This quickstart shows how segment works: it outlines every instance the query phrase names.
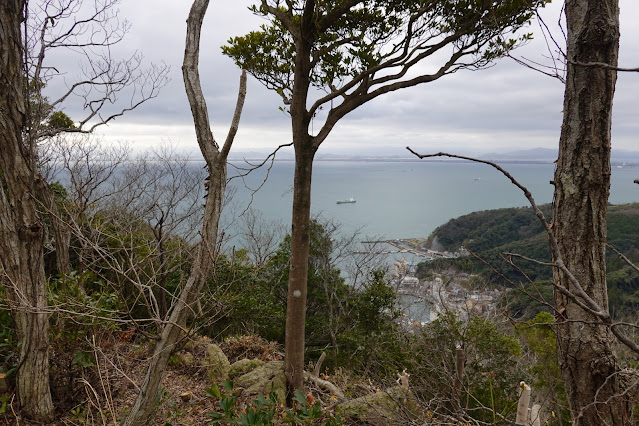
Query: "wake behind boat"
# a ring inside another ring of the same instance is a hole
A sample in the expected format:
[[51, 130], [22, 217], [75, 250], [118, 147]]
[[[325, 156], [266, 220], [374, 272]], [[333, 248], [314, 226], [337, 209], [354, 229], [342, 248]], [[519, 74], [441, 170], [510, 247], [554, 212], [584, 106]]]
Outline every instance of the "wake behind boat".
[[356, 203], [356, 199], [353, 197], [349, 197], [351, 198], [343, 200], [339, 200], [335, 203], [338, 204], [345, 204]]

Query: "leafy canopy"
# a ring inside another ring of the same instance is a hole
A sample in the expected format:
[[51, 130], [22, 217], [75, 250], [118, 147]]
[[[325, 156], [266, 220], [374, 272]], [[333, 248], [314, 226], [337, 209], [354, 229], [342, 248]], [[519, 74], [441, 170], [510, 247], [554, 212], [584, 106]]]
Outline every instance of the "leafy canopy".
[[[244, 36], [230, 38], [228, 45], [222, 48], [224, 53], [268, 87], [278, 92], [288, 105], [292, 97], [297, 55], [310, 53], [307, 64], [310, 85], [329, 94], [311, 109], [339, 96], [372, 94], [369, 89], [386, 86], [394, 80], [412, 81], [406, 72], [423, 59], [444, 51], [445, 62], [430, 76], [431, 80], [463, 68], [479, 68], [489, 65], [493, 59], [503, 55], [530, 38], [529, 34], [514, 34], [531, 20], [535, 9], [546, 4], [549, 0], [300, 0], [293, 1], [263, 0], [250, 8], [256, 14], [268, 19], [269, 23]], [[413, 77], [413, 85], [430, 80], [422, 78], [418, 81]]]

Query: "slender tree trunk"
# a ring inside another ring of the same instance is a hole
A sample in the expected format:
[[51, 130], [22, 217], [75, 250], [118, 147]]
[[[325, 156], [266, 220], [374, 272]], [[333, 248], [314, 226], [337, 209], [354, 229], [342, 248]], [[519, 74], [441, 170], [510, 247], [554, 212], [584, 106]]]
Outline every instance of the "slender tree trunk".
[[212, 174], [209, 184], [209, 194], [207, 198], [202, 235], [202, 240], [198, 247], [191, 274], [172, 309], [167, 323], [163, 326], [160, 338], [156, 346], [138, 395], [129, 415], [122, 423], [123, 426], [146, 424], [153, 416], [156, 409], [156, 397], [159, 391], [169, 359], [180, 339], [184, 335], [187, 319], [197, 312], [196, 305], [202, 290], [206, 283], [215, 260], [216, 253], [215, 248], [219, 219], [221, 212], [223, 196], [226, 184], [226, 162], [224, 161], [212, 170]]
[[296, 41], [296, 53], [292, 102], [290, 108], [293, 140], [295, 151], [295, 165], [291, 236], [291, 252], [285, 335], [285, 354], [284, 367], [287, 380], [288, 395], [287, 399], [290, 403], [294, 391], [303, 389], [304, 356], [305, 348], [305, 330], [310, 232], [310, 216], [312, 169], [315, 152], [319, 142], [309, 134], [309, 125], [312, 119], [307, 110], [308, 91], [310, 87], [311, 61], [311, 42], [313, 35], [312, 13], [314, 9], [314, 1], [308, 1], [305, 6], [304, 16], [300, 25], [300, 35]]
[[44, 228], [34, 196], [36, 192], [32, 168], [33, 160], [22, 143], [22, 133], [25, 117], [24, 82], [20, 25], [22, 21], [25, 4], [25, 0], [4, 0], [0, 5], [0, 175], [1, 179], [0, 198], [0, 279], [5, 287], [15, 325], [18, 340], [21, 344], [17, 377], [17, 387], [19, 400], [23, 413], [34, 420], [48, 422], [53, 420], [53, 407], [49, 386], [47, 291], [43, 256]]
[[[568, 0], [566, 4], [568, 46], [567, 50], [568, 68], [565, 89], [564, 114], [556, 172], [553, 219], [554, 228], [561, 254], [566, 265], [581, 283], [588, 295], [604, 309], [608, 308], [605, 252], [607, 207], [610, 182], [611, 119], [616, 72], [605, 68], [584, 66], [575, 63], [599, 62], [617, 66], [619, 35], [619, 17], [618, 0]], [[624, 390], [616, 355], [612, 350], [613, 336], [611, 330], [557, 291], [555, 297], [557, 308], [557, 339], [560, 364], [575, 425], [623, 425], [632, 423], [632, 406], [628, 397], [622, 395]], [[554, 281], [559, 285], [570, 287], [568, 279], [555, 271]]]
[[53, 233], [56, 259], [56, 265], [57, 273], [63, 275], [69, 274], [71, 271], [70, 253], [71, 231], [68, 223], [63, 218], [64, 213], [63, 209], [58, 208], [53, 191], [46, 181], [42, 180], [38, 182], [38, 196], [42, 211], [49, 219], [51, 229]]
[[310, 148], [308, 143], [296, 146], [296, 157], [294, 183], [291, 241], [291, 252], [285, 335], [285, 371], [289, 395], [293, 394], [294, 390], [303, 388], [304, 357], [305, 347], [305, 329], [307, 290], [310, 232], [310, 213], [312, 168], [314, 153]]
[[209, 182], [200, 241], [190, 276], [170, 312], [168, 321], [162, 327], [160, 339], [156, 346], [142, 386], [129, 415], [123, 422], [124, 426], [145, 424], [153, 417], [156, 408], [155, 403], [170, 356], [179, 340], [184, 334], [187, 319], [196, 315], [200, 294], [206, 283], [217, 256], [216, 248], [218, 228], [226, 185], [227, 170], [226, 161], [238, 128], [246, 93], [246, 72], [242, 73], [239, 92], [235, 111], [230, 129], [223, 147], [219, 149], [211, 131], [206, 103], [201, 87], [198, 68], [201, 30], [202, 23], [209, 4], [209, 0], [194, 0], [187, 21], [186, 45], [182, 71], [186, 90], [192, 113], [198, 142], [209, 171]]

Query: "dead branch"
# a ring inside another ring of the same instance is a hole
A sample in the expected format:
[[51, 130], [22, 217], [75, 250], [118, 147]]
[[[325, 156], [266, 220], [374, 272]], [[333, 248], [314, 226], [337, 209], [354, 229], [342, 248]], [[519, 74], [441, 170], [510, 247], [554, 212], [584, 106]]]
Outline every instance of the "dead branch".
[[639, 272], [639, 267], [635, 265], [632, 261], [623, 254], [616, 249], [613, 245], [607, 243], [606, 246], [611, 249], [627, 264], [633, 269], [637, 272]]
[[343, 392], [335, 385], [327, 380], [321, 379], [318, 377], [305, 371], [304, 378], [312, 382], [319, 387], [324, 389], [328, 391], [337, 396], [338, 400], [341, 401], [345, 399]]

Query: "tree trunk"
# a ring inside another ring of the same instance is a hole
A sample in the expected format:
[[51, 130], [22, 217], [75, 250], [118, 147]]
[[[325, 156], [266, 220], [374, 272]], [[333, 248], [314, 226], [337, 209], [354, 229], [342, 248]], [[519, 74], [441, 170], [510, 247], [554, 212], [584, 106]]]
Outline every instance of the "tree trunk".
[[192, 268], [191, 274], [173, 307], [167, 322], [162, 329], [160, 338], [156, 346], [138, 395], [129, 415], [123, 422], [122, 426], [139, 425], [147, 423], [153, 416], [156, 410], [156, 397], [159, 391], [169, 359], [185, 330], [187, 319], [197, 311], [196, 306], [201, 292], [206, 283], [216, 256], [215, 247], [218, 225], [226, 182], [226, 162], [224, 161], [211, 170], [211, 177], [209, 183], [209, 190], [204, 217], [205, 217], [202, 233], [202, 238]]
[[202, 23], [209, 4], [209, 0], [194, 0], [187, 21], [186, 45], [182, 71], [186, 90], [192, 112], [198, 143], [209, 170], [209, 182], [200, 241], [191, 271], [191, 274], [170, 312], [168, 321], [162, 327], [160, 339], [157, 343], [142, 386], [130, 413], [123, 422], [123, 426], [146, 424], [153, 416], [156, 410], [156, 399], [170, 356], [183, 334], [188, 318], [196, 313], [200, 294], [206, 283], [217, 256], [217, 236], [227, 177], [227, 158], [237, 131], [246, 94], [246, 72], [242, 73], [236, 107], [229, 132], [221, 151], [215, 141], [210, 126], [206, 103], [201, 87], [198, 68], [201, 30]]
[[17, 374], [17, 388], [20, 405], [24, 414], [37, 421], [51, 422], [54, 414], [49, 385], [47, 291], [43, 260], [44, 227], [37, 208], [33, 163], [22, 143], [22, 132], [25, 121], [25, 104], [21, 33], [20, 28], [25, 6], [25, 0], [4, 0], [0, 5], [0, 169], [2, 187], [0, 193], [0, 279], [5, 287], [20, 346], [19, 363]]
[[311, 183], [314, 152], [308, 143], [301, 143], [296, 146], [292, 220], [291, 241], [291, 251], [285, 337], [285, 371], [289, 395], [293, 395], [294, 390], [303, 388], [305, 340], [305, 327], [307, 292], [310, 228]]
[[[602, 67], [584, 66], [575, 64], [598, 62], [616, 66], [618, 57], [619, 25], [618, 0], [566, 0], [568, 70], [565, 88], [564, 113], [555, 180], [553, 224], [561, 255], [567, 267], [581, 283], [588, 295], [604, 309], [608, 309], [605, 254], [607, 207], [610, 183], [611, 118], [616, 72]], [[557, 309], [557, 339], [560, 364], [575, 425], [631, 424], [632, 406], [628, 398], [622, 395], [623, 387], [616, 356], [612, 349], [613, 336], [609, 328], [557, 291], [555, 297]], [[570, 287], [567, 277], [555, 271], [554, 281], [559, 285]]]
[[49, 218], [51, 231], [53, 232], [55, 253], [56, 257], [56, 265], [57, 273], [61, 275], [67, 275], [72, 271], [71, 267], [70, 256], [71, 230], [68, 223], [63, 217], [65, 213], [63, 209], [58, 207], [55, 199], [55, 195], [47, 182], [43, 179], [38, 181], [38, 196], [41, 207], [42, 213]]
[[309, 134], [309, 128], [311, 117], [307, 109], [308, 92], [310, 87], [311, 63], [311, 51], [314, 28], [312, 21], [312, 13], [314, 9], [314, 1], [306, 3], [304, 15], [300, 24], [300, 34], [295, 41], [296, 49], [294, 80], [290, 109], [293, 141], [295, 150], [295, 164], [291, 236], [291, 252], [285, 335], [285, 353], [284, 368], [287, 379], [288, 401], [290, 403], [295, 390], [303, 390], [305, 339], [305, 330], [310, 234], [310, 215], [312, 168], [316, 147], [321, 143]]

